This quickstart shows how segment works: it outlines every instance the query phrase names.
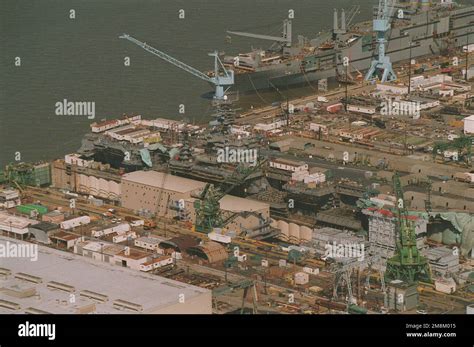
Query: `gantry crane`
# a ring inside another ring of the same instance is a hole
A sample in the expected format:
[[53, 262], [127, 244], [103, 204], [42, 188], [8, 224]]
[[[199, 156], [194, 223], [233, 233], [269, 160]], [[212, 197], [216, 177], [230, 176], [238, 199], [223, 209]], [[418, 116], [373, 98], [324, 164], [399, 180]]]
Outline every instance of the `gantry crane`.
[[[349, 310], [351, 306], [355, 306], [355, 300], [352, 287], [352, 275], [356, 270], [360, 271], [366, 268], [367, 270], [367, 274], [365, 286], [368, 290], [370, 287], [370, 276], [375, 264], [380, 264], [380, 255], [376, 255], [367, 257], [363, 260], [355, 259], [340, 263], [335, 264], [335, 272], [333, 290], [333, 299], [338, 299], [338, 292], [343, 282], [344, 282], [347, 289], [347, 309]], [[384, 296], [384, 305], [387, 306], [387, 296], [385, 283], [382, 272], [379, 267], [381, 290]], [[357, 283], [358, 287], [361, 283]]]
[[376, 34], [378, 57], [372, 61], [371, 66], [366, 75], [365, 79], [368, 80], [379, 78], [381, 82], [393, 81], [397, 79], [396, 75], [392, 67], [390, 57], [385, 54], [387, 44], [386, 33], [390, 30], [391, 20], [395, 7], [396, 0], [379, 0], [376, 18], [373, 21], [373, 29]]
[[217, 297], [226, 294], [230, 292], [234, 292], [236, 290], [243, 289], [243, 293], [240, 312], [242, 314], [244, 313], [245, 301], [249, 290], [251, 290], [252, 298], [252, 313], [257, 315], [258, 311], [257, 303], [258, 297], [256, 283], [254, 280], [245, 279], [234, 283], [227, 283], [226, 285], [218, 287], [212, 290], [212, 295], [214, 303], [215, 308], [217, 309]]
[[227, 100], [225, 93], [234, 83], [234, 72], [231, 70], [227, 70], [220, 59], [217, 50], [207, 55], [214, 57], [214, 71], [212, 76], [209, 76], [198, 70], [188, 65], [149, 45], [134, 38], [127, 34], [122, 34], [119, 38], [127, 40], [137, 45], [147, 51], [157, 56], [163, 60], [209, 83], [215, 87], [215, 93], [214, 98], [219, 101]]
[[386, 281], [397, 280], [401, 280], [411, 284], [418, 281], [431, 282], [431, 276], [429, 264], [426, 258], [421, 255], [417, 247], [415, 225], [409, 218], [403, 195], [400, 179], [397, 171], [393, 176], [393, 184], [397, 202], [397, 222], [398, 238], [396, 242], [396, 248], [395, 255], [387, 261], [385, 276]]

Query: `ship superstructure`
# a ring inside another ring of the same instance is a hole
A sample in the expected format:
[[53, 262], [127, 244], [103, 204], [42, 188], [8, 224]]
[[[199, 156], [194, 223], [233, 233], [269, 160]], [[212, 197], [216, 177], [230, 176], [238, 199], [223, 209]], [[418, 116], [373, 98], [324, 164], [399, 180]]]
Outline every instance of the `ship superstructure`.
[[[308, 84], [316, 88], [321, 79], [333, 84], [344, 77], [348, 80], [354, 77], [350, 74], [356, 72], [360, 76], [362, 71], [367, 71], [378, 54], [377, 34], [374, 30], [373, 21], [351, 23], [358, 11], [348, 11], [347, 15], [343, 12], [339, 15], [335, 12], [333, 29], [322, 33], [312, 40], [299, 36], [297, 42], [290, 41], [278, 42], [270, 50], [255, 49], [248, 53], [225, 57], [223, 61], [226, 67], [233, 69], [235, 77], [234, 89], [244, 92], [253, 92], [257, 90]], [[452, 53], [468, 43], [471, 25], [474, 20], [474, 6], [461, 5], [448, 0], [437, 2], [421, 0], [417, 2], [398, 2], [394, 7], [390, 27], [386, 34], [385, 54], [390, 57], [391, 63], [412, 59], [429, 55], [442, 55]], [[246, 35], [245, 36], [261, 39], [270, 39], [264, 35]], [[374, 18], [377, 18], [378, 6], [374, 11]], [[345, 58], [349, 63], [348, 69], [344, 64]], [[239, 32], [229, 32], [232, 34], [243, 35]]]

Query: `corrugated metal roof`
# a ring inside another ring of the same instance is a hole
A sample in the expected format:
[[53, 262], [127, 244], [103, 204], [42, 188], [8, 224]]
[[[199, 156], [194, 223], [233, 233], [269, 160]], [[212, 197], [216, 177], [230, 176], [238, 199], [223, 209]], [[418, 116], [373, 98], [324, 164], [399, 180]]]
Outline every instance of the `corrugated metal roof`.
[[225, 247], [219, 243], [212, 241], [210, 241], [203, 244], [204, 245], [199, 245], [194, 247], [190, 247], [187, 252], [191, 254], [201, 255], [205, 255], [210, 263], [213, 263], [223, 261], [228, 258], [228, 254]]
[[124, 181], [146, 185], [159, 188], [162, 188], [166, 190], [183, 193], [194, 191], [205, 187], [206, 183], [190, 179], [180, 177], [155, 171], [137, 171], [126, 174], [122, 176], [122, 181]]
[[169, 240], [161, 242], [159, 245], [160, 248], [173, 248], [178, 251], [181, 252], [185, 251], [189, 248], [195, 246], [199, 244], [200, 240], [194, 237], [187, 235], [182, 235], [184, 236], [175, 237]]

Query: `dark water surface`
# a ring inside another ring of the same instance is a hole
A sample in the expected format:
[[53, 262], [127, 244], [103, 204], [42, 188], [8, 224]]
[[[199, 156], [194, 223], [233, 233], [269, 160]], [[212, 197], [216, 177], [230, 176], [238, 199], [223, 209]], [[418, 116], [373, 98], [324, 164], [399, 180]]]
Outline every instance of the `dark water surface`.
[[[332, 28], [332, 8], [349, 8], [358, 1], [352, 0], [325, 1], [321, 0], [190, 0], [186, 1], [172, 0], [2, 0], [0, 7], [0, 166], [13, 160], [15, 151], [21, 152], [23, 161], [49, 160], [77, 150], [82, 137], [89, 129], [90, 120], [85, 116], [59, 116], [55, 114], [55, 103], [64, 99], [71, 101], [95, 101], [96, 120], [118, 117], [125, 113], [141, 114], [146, 118], [161, 117], [181, 119], [177, 112], [179, 103], [186, 105], [186, 116], [190, 121], [203, 122], [208, 115], [209, 101], [200, 96], [212, 89], [207, 83], [159, 59], [127, 41], [118, 39], [118, 35], [125, 32], [203, 71], [212, 68], [212, 59], [206, 54], [215, 49], [231, 54], [250, 51], [251, 46], [267, 48], [272, 42], [252, 39], [233, 37], [232, 43], [226, 42], [226, 30], [248, 31], [276, 36], [280, 35], [282, 21], [292, 8], [295, 12], [293, 27], [294, 41], [299, 33], [312, 39], [319, 31]], [[236, 107], [248, 108], [263, 103], [259, 96], [243, 96]], [[370, 8], [376, 1], [360, 0], [361, 10], [358, 20], [370, 19]], [[283, 91], [289, 97], [310, 93], [307, 87]], [[274, 92], [261, 94], [268, 103], [281, 98]], [[131, 67], [124, 67], [124, 56], [131, 57]], [[185, 9], [185, 20], [178, 18], [178, 9]], [[69, 19], [70, 8], [76, 10], [76, 20]], [[21, 67], [14, 67], [15, 57], [21, 57]]]

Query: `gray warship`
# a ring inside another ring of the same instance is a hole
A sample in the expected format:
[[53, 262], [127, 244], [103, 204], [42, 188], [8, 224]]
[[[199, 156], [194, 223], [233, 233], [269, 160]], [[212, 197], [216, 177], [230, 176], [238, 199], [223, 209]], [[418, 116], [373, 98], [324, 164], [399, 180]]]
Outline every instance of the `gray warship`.
[[[322, 33], [312, 40], [299, 36], [297, 42], [293, 42], [291, 20], [285, 20], [283, 24], [283, 36], [277, 37], [233, 31], [228, 31], [229, 35], [235, 35], [273, 41], [272, 47], [268, 49], [255, 49], [248, 53], [242, 53], [235, 56], [224, 56], [223, 61], [225, 66], [234, 71], [235, 79], [234, 90], [244, 93], [254, 92], [260, 90], [308, 84], [323, 91], [330, 85], [362, 78], [362, 72], [367, 71], [378, 54], [377, 45], [377, 38], [372, 26], [372, 21], [353, 23], [359, 9], [355, 7], [346, 12], [334, 10], [334, 28]], [[431, 1], [427, 0], [397, 2], [387, 35], [386, 53], [394, 63], [419, 57], [448, 55], [460, 49], [469, 43], [471, 24], [474, 20], [474, 6], [458, 4], [450, 0]], [[349, 58], [349, 74], [343, 63], [344, 56]], [[374, 19], [378, 10], [374, 8]]]

